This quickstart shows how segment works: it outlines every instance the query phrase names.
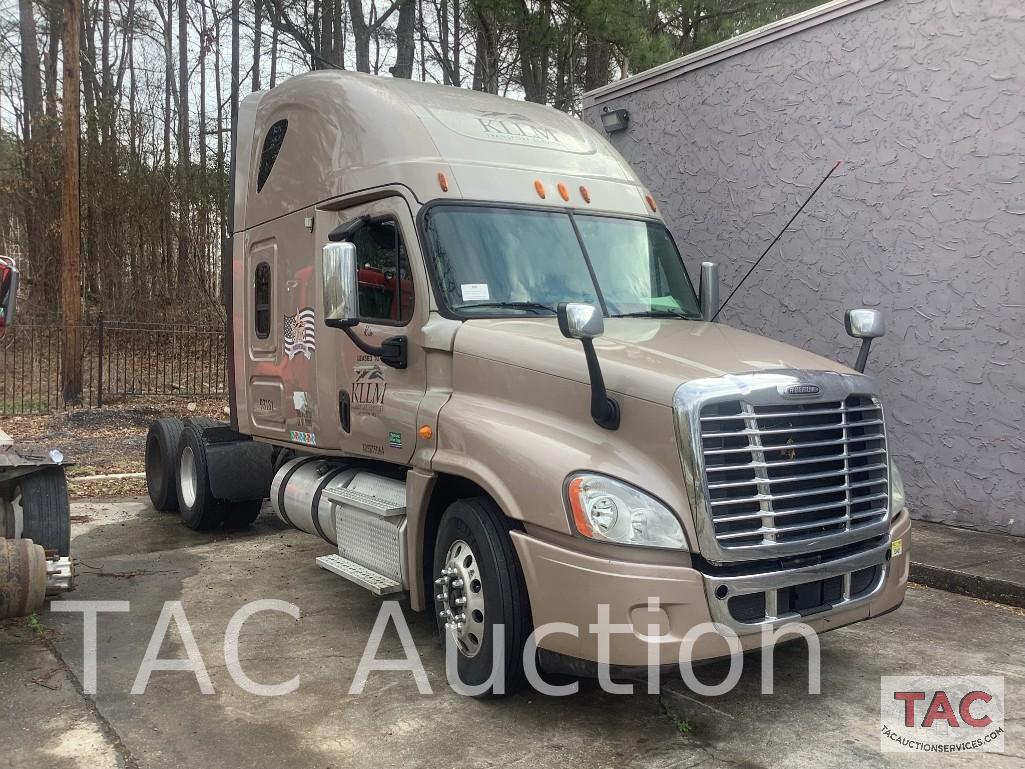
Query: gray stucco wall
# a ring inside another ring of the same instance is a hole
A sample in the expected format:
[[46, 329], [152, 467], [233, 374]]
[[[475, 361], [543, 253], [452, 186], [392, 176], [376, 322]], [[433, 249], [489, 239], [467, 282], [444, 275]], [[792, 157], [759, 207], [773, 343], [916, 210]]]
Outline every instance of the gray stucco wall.
[[843, 332], [843, 311], [857, 305], [884, 310], [890, 333], [874, 346], [868, 369], [882, 380], [892, 443], [915, 517], [1025, 535], [1025, 418], [1025, 4], [1008, 0], [887, 0], [881, 3], [629, 95], [612, 95], [585, 110], [584, 119], [597, 126], [600, 107], [629, 108], [631, 127], [611, 140], [651, 188], [695, 276], [701, 260], [718, 260], [723, 267], [723, 298], [835, 160], [845, 163], [724, 312], [726, 322], [851, 363], [857, 350]]

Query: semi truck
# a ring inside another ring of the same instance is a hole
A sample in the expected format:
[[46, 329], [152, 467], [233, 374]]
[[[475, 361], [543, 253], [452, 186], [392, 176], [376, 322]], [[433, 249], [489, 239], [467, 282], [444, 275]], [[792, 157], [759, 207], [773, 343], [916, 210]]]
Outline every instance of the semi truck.
[[[17, 446], [9, 435], [0, 428], [0, 619], [28, 614], [41, 609], [46, 598], [74, 589], [74, 567], [70, 557], [70, 508], [64, 466], [64, 454], [57, 449], [30, 450]], [[5, 344], [5, 331], [14, 325], [19, 275], [15, 259], [0, 254], [0, 344]]]
[[[345, 72], [315, 72], [248, 96], [240, 104], [231, 175], [231, 237], [224, 255], [230, 424], [160, 419], [149, 430], [146, 463], [150, 497], [159, 509], [179, 509], [186, 524], [198, 529], [251, 523], [267, 497], [280, 521], [326, 541], [316, 565], [382, 596], [406, 596], [412, 610], [434, 612], [441, 636], [457, 645], [459, 678], [469, 685], [485, 683], [496, 662], [509, 682], [523, 679], [521, 651], [534, 628], [565, 622], [578, 632], [547, 633], [536, 642], [542, 668], [586, 674], [603, 662], [618, 670], [675, 665], [688, 630], [706, 622], [719, 629], [690, 644], [694, 662], [724, 655], [727, 628], [747, 651], [761, 646], [764, 633], [799, 619], [818, 633], [882, 615], [901, 605], [908, 575], [909, 519], [900, 476], [889, 455], [884, 404], [862, 356], [854, 368], [720, 322], [717, 266], [703, 263], [696, 288], [654, 197], [608, 141], [580, 121], [549, 108], [476, 92]], [[867, 345], [884, 330], [878, 311], [853, 309], [846, 315], [847, 331]], [[601, 604], [619, 628], [604, 652], [591, 628]]]

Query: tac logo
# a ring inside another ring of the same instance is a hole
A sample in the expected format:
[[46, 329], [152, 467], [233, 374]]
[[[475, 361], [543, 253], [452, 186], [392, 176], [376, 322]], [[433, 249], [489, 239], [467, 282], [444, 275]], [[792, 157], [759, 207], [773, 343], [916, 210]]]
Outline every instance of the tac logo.
[[1004, 724], [1004, 690], [1002, 677], [966, 677], [894, 676], [881, 678], [881, 750], [885, 752], [919, 752], [942, 753], [971, 752], [1003, 752]]

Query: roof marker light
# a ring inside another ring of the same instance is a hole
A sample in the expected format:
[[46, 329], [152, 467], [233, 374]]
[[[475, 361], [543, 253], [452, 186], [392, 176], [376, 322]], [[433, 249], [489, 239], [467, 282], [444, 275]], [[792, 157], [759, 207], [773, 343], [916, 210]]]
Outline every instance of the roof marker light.
[[539, 179], [534, 181], [534, 186], [535, 190], [541, 199], [545, 199], [546, 195], [544, 186]]
[[653, 213], [657, 211], [655, 200], [651, 194], [647, 194], [645, 198], [648, 206]]
[[589, 191], [586, 186], [581, 185], [579, 189], [581, 196], [585, 202], [589, 204], [591, 201], [591, 197]]
[[443, 192], [448, 192], [449, 188], [448, 181], [446, 176], [443, 172], [439, 172], [437, 176], [438, 182], [440, 187]]
[[569, 192], [565, 184], [559, 182], [557, 185], [557, 189], [561, 197], [565, 201], [569, 202]]

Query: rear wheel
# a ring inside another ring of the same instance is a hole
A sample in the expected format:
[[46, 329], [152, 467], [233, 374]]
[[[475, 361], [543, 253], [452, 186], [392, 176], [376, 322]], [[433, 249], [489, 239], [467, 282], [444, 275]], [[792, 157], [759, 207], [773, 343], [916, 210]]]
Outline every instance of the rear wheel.
[[223, 521], [227, 508], [225, 503], [215, 498], [210, 489], [208, 468], [205, 447], [202, 436], [203, 428], [197, 420], [186, 423], [181, 434], [177, 453], [176, 472], [176, 487], [178, 506], [185, 524], [195, 530], [207, 530], [215, 528]]
[[28, 539], [48, 550], [56, 550], [60, 556], [68, 556], [70, 551], [70, 511], [66, 478], [63, 467], [55, 466], [30, 473], [17, 479], [14, 486], [12, 509], [16, 529], [20, 521], [21, 530], [19, 536]]
[[160, 511], [178, 511], [178, 504], [175, 481], [177, 452], [184, 423], [179, 418], [161, 418], [151, 423], [147, 436], [145, 456], [145, 466], [147, 489], [154, 508]]
[[[510, 538], [507, 519], [495, 503], [485, 496], [453, 502], [445, 512], [440, 523], [435, 547], [434, 572], [435, 605], [438, 625], [443, 640], [451, 639], [457, 650], [457, 665], [460, 681], [469, 686], [480, 686], [491, 678], [492, 671], [504, 666], [506, 691], [513, 691], [523, 683], [522, 650], [531, 631], [529, 602], [521, 568]], [[502, 659], [496, 659], [494, 640], [498, 624], [504, 626], [504, 642], [497, 650]], [[490, 688], [480, 696], [488, 697], [499, 693]]]

